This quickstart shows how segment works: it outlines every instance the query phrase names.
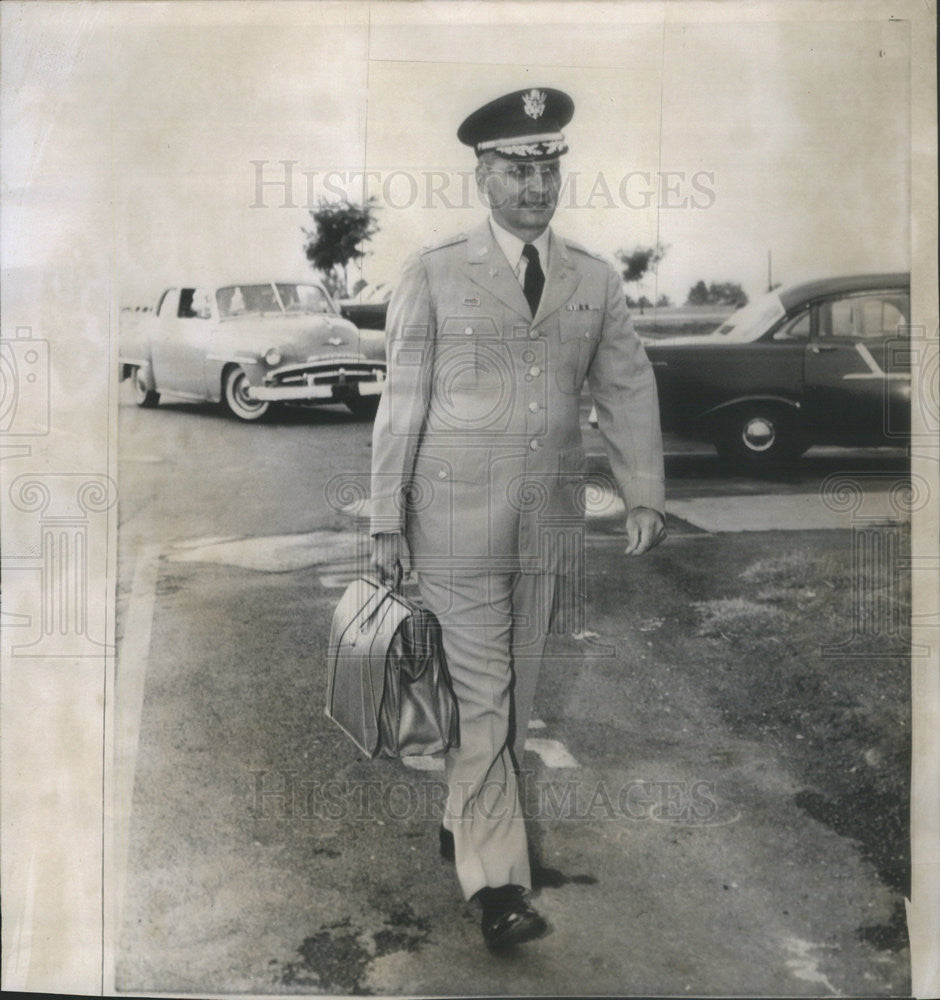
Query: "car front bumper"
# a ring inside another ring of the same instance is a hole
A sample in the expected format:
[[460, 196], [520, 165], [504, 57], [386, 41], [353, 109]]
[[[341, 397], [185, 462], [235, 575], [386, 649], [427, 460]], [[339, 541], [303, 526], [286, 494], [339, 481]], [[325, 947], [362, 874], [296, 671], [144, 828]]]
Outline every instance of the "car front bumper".
[[252, 385], [247, 388], [247, 394], [252, 400], [274, 402], [336, 401], [340, 402], [351, 397], [381, 395], [386, 379], [386, 370], [383, 364], [358, 362], [343, 365], [300, 369], [296, 368], [284, 369], [270, 374], [263, 385]]

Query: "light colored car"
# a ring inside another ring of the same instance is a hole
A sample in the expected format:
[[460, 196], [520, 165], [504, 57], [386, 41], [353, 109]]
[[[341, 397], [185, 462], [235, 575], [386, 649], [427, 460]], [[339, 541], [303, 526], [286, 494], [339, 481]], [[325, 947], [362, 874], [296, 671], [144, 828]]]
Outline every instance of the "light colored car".
[[314, 280], [305, 278], [297, 281], [246, 281], [170, 287], [163, 292], [152, 311], [122, 313], [119, 355], [119, 377], [133, 380], [136, 403], [143, 408], [156, 406], [162, 396], [221, 403], [231, 415], [246, 422], [260, 420], [274, 405], [284, 403], [308, 405], [342, 403], [355, 415], [374, 416], [386, 376], [384, 335], [376, 331], [361, 330], [343, 317], [324, 288]]

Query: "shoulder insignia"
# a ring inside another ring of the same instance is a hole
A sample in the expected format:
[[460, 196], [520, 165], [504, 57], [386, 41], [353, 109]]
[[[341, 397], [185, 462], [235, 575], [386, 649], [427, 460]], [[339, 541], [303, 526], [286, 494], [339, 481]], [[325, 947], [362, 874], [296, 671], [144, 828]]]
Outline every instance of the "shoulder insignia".
[[608, 263], [607, 258], [603, 255], [589, 250], [578, 242], [565, 237], [563, 239], [565, 244], [569, 249], [583, 254], [604, 263]]
[[422, 255], [467, 241], [467, 233], [459, 233], [438, 242], [424, 245], [419, 252]]

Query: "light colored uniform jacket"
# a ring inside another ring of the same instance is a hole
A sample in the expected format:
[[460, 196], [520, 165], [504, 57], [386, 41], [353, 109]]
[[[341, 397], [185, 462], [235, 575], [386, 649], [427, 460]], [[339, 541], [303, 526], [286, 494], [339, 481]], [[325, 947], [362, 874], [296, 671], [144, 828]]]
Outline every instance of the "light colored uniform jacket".
[[548, 271], [538, 311], [533, 319], [517, 279], [486, 224], [419, 253], [408, 261], [390, 304], [387, 325], [388, 379], [374, 424], [371, 532], [401, 532], [406, 536], [414, 568], [566, 573], [571, 543], [583, 526], [583, 477], [585, 458], [581, 439], [580, 395], [586, 377], [614, 477], [628, 509], [638, 505], [664, 511], [663, 462], [656, 387], [653, 372], [627, 313], [621, 283], [611, 266], [573, 242], [551, 234]]

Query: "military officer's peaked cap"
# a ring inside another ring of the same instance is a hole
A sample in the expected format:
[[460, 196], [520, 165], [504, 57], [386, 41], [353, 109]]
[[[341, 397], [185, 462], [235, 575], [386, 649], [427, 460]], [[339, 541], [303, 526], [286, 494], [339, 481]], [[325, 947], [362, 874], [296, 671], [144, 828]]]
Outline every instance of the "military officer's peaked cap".
[[562, 91], [548, 88], [530, 88], [505, 95], [485, 105], [467, 117], [458, 129], [457, 136], [461, 142], [474, 148], [477, 156], [490, 150], [510, 159], [538, 161], [552, 159], [568, 151], [561, 129], [571, 120], [574, 110], [573, 100]]

